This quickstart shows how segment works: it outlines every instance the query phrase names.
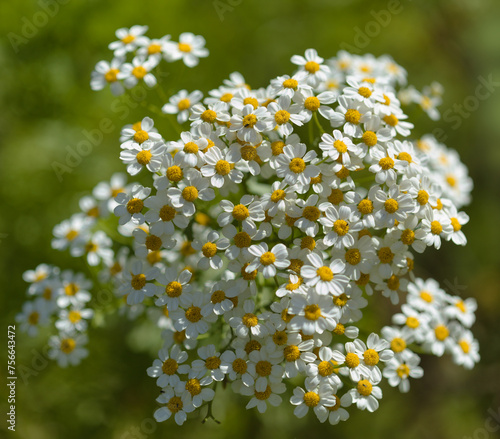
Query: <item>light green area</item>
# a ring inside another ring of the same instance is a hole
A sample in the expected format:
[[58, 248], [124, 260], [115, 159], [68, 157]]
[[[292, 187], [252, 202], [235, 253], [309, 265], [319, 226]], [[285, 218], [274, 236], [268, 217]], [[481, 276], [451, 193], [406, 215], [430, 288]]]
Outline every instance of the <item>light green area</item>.
[[[325, 57], [333, 56], [344, 42], [352, 46], [360, 42], [358, 29], [374, 34], [362, 49], [378, 55], [389, 53], [409, 71], [409, 81], [419, 88], [436, 80], [446, 85], [443, 112], [473, 96], [480, 77], [500, 80], [499, 2], [495, 0], [345, 1], [180, 0], [115, 2], [66, 0], [51, 17], [36, 1], [1, 2], [0, 85], [1, 114], [0, 121], [0, 234], [2, 331], [12, 322], [24, 299], [22, 273], [43, 261], [80, 269], [78, 262], [49, 248], [52, 227], [77, 209], [78, 199], [100, 181], [123, 169], [118, 157], [120, 127], [148, 115], [140, 105], [135, 108], [119, 103], [108, 91], [93, 93], [89, 87], [90, 73], [97, 61], [111, 57], [106, 48], [118, 27], [147, 23], [152, 37], [189, 31], [205, 36], [211, 54], [194, 69], [181, 69], [181, 63], [168, 65], [172, 73], [164, 79], [168, 91], [215, 88], [234, 70], [242, 72], [253, 87], [263, 86], [273, 77], [293, 71], [289, 58], [313, 46]], [[403, 396], [388, 388], [379, 410], [374, 415], [353, 410], [352, 420], [339, 426], [320, 425], [312, 415], [302, 420], [295, 419], [288, 403], [261, 416], [244, 410], [244, 402], [227, 392], [220, 394], [213, 408], [222, 425], [209, 422], [203, 426], [196, 418], [181, 429], [169, 422], [153, 427], [149, 421], [156, 406], [157, 387], [145, 372], [152, 360], [136, 340], [141, 334], [131, 332], [132, 324], [124, 319], [111, 319], [110, 327], [91, 330], [91, 355], [80, 367], [63, 370], [51, 363], [47, 367], [32, 349], [42, 351], [43, 337], [31, 341], [18, 332], [17, 343], [18, 364], [40, 371], [17, 385], [17, 432], [4, 437], [29, 439], [186, 438], [300, 438], [304, 437], [443, 438], [481, 437], [490, 406], [497, 413], [500, 401], [498, 316], [500, 312], [499, 275], [500, 161], [500, 91], [496, 91], [455, 129], [446, 120], [433, 124], [421, 118], [416, 123], [429, 129], [441, 126], [448, 135], [447, 145], [457, 149], [475, 181], [474, 201], [467, 210], [472, 220], [464, 229], [469, 239], [468, 247], [460, 248], [448, 244], [438, 253], [430, 250], [418, 261], [420, 275], [465, 286], [461, 294], [475, 296], [479, 303], [478, 322], [474, 329], [482, 348], [482, 363], [471, 373], [453, 365], [449, 359], [424, 359], [425, 378], [412, 384], [411, 394]], [[59, 183], [51, 163], [65, 162], [67, 150], [85, 139], [84, 131], [93, 131], [107, 117], [114, 127], [82, 162]], [[380, 328], [387, 313], [385, 300], [374, 304], [382, 319], [372, 324]], [[176, 138], [167, 122], [157, 122], [166, 138]], [[221, 20], [214, 5], [232, 5], [224, 12]], [[25, 39], [15, 51], [12, 32]], [[385, 20], [385, 26], [376, 25], [375, 16]], [[7, 366], [2, 356], [2, 377]], [[133, 432], [142, 425], [142, 436]], [[391, 8], [396, 14], [381, 13]]]

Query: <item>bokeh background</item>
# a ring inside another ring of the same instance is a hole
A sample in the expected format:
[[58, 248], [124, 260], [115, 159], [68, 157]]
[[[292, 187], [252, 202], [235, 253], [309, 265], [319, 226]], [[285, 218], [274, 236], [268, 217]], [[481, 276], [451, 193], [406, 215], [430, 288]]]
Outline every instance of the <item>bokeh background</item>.
[[[231, 71], [240, 71], [254, 87], [264, 86], [270, 78], [293, 71], [290, 57], [314, 46], [324, 58], [333, 56], [344, 44], [378, 55], [389, 53], [409, 71], [409, 82], [420, 88], [436, 79], [447, 87], [441, 111], [451, 110], [474, 94], [481, 77], [500, 81], [500, 3], [496, 0], [319, 0], [308, 2], [301, 0], [193, 0], [143, 1], [53, 0], [51, 9], [45, 11], [40, 1], [0, 2], [0, 104], [0, 266], [2, 342], [6, 346], [7, 325], [12, 323], [24, 300], [26, 286], [21, 273], [43, 262], [80, 269], [77, 262], [50, 248], [52, 227], [78, 209], [78, 199], [122, 167], [118, 157], [120, 127], [148, 115], [143, 107], [120, 106], [108, 90], [96, 94], [89, 89], [90, 73], [98, 60], [111, 58], [107, 46], [118, 27], [147, 24], [151, 38], [171, 34], [174, 40], [184, 30], [205, 36], [211, 54], [197, 68], [180, 71], [181, 63], [165, 65], [172, 72], [162, 80], [167, 90], [216, 88]], [[464, 229], [470, 243], [464, 248], [446, 244], [439, 253], [429, 250], [418, 260], [420, 275], [435, 277], [449, 291], [478, 298], [478, 321], [473, 330], [480, 341], [482, 362], [471, 372], [453, 365], [449, 358], [424, 359], [425, 378], [413, 382], [410, 394], [402, 395], [388, 387], [379, 410], [373, 414], [352, 410], [351, 421], [335, 427], [319, 424], [313, 415], [297, 421], [288, 403], [259, 417], [255, 411], [245, 411], [243, 401], [231, 398], [228, 391], [217, 398], [214, 409], [222, 425], [194, 419], [181, 428], [170, 422], [155, 426], [151, 421], [157, 390], [154, 380], [145, 375], [158, 342], [145, 328], [134, 329], [129, 321], [111, 317], [108, 327], [91, 329], [90, 357], [77, 368], [61, 369], [43, 361], [44, 337], [32, 340], [17, 332], [17, 364], [34, 373], [17, 386], [17, 430], [1, 436], [28, 439], [145, 438], [233, 438], [301, 438], [306, 436], [431, 438], [498, 437], [498, 432], [485, 437], [485, 422], [500, 411], [500, 287], [500, 145], [500, 91], [497, 86], [488, 98], [480, 101], [477, 109], [463, 117], [458, 128], [445, 119], [433, 124], [424, 117], [416, 122], [421, 130], [444, 129], [447, 145], [457, 149], [475, 181], [472, 204], [466, 209], [472, 220]], [[115, 127], [60, 183], [51, 165], [55, 161], [64, 163], [67, 150], [85, 138], [82, 130], [96, 129], [103, 118], [109, 118]], [[376, 13], [389, 8], [400, 12], [394, 13], [373, 33]], [[2, 345], [0, 383], [5, 389], [6, 362]], [[158, 122], [165, 137], [175, 138], [170, 126]], [[371, 25], [372, 37], [364, 40], [358, 35]], [[2, 389], [0, 404], [3, 412], [7, 397]], [[7, 427], [2, 413], [1, 432]], [[384, 303], [375, 305], [383, 315]]]

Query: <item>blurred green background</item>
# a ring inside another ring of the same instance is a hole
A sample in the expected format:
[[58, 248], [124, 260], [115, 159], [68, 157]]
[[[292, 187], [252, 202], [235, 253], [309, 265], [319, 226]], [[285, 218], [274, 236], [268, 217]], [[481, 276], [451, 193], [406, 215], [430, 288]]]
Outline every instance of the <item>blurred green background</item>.
[[[171, 34], [174, 40], [185, 30], [205, 36], [211, 54], [197, 68], [180, 71], [181, 63], [165, 65], [172, 73], [162, 79], [167, 90], [216, 88], [231, 71], [240, 71], [254, 88], [266, 85], [270, 78], [293, 71], [289, 58], [313, 46], [324, 57], [334, 56], [343, 45], [357, 46], [359, 32], [374, 24], [376, 12], [390, 8], [397, 10], [368, 42], [361, 42], [360, 52], [389, 53], [408, 70], [410, 82], [420, 89], [435, 79], [445, 85], [443, 112], [473, 95], [481, 77], [500, 81], [500, 2], [496, 0], [347, 0], [285, 1], [241, 0], [201, 1], [189, 0], [104, 2], [95, 0], [62, 0], [45, 13], [41, 2], [22, 0], [1, 3], [0, 84], [0, 191], [2, 211], [0, 215], [1, 319], [4, 336], [26, 297], [22, 273], [44, 261], [65, 267], [82, 268], [66, 254], [50, 249], [52, 227], [78, 209], [78, 199], [111, 174], [124, 169], [118, 159], [120, 127], [148, 115], [142, 107], [122, 109], [108, 90], [94, 94], [89, 87], [90, 73], [98, 60], [111, 58], [107, 46], [118, 27], [148, 24], [150, 38]], [[483, 429], [492, 409], [499, 419], [500, 371], [500, 251], [500, 191], [500, 90], [496, 90], [454, 130], [446, 120], [433, 124], [423, 117], [416, 122], [421, 129], [443, 128], [447, 145], [457, 149], [475, 181], [472, 204], [466, 209], [472, 220], [464, 229], [470, 243], [462, 249], [447, 243], [438, 253], [430, 250], [418, 262], [420, 275], [435, 277], [443, 286], [458, 285], [459, 294], [478, 298], [478, 321], [473, 329], [480, 342], [482, 361], [473, 371], [466, 371], [445, 359], [424, 359], [425, 378], [414, 382], [408, 396], [388, 388], [379, 410], [373, 414], [352, 410], [351, 420], [338, 426], [318, 423], [313, 415], [298, 421], [287, 403], [258, 417], [256, 411], [245, 411], [243, 401], [220, 394], [214, 411], [223, 424], [201, 423], [195, 418], [180, 429], [171, 422], [155, 425], [151, 420], [157, 394], [156, 381], [145, 376], [152, 357], [139, 348], [131, 323], [116, 317], [109, 327], [91, 330], [90, 357], [77, 368], [61, 369], [51, 362], [47, 367], [33, 352], [43, 352], [44, 337], [32, 340], [17, 332], [17, 363], [34, 370], [27, 383], [17, 382], [17, 431], [1, 437], [30, 439], [131, 438], [193, 438], [200, 434], [205, 438], [298, 438], [313, 435], [424, 438], [500, 437]], [[109, 118], [115, 127], [60, 183], [51, 165], [55, 161], [64, 163], [67, 149], [85, 138], [82, 130], [96, 129], [103, 118]], [[0, 382], [5, 389], [6, 362], [2, 346]], [[166, 139], [175, 137], [167, 123], [157, 121]], [[7, 398], [2, 390], [0, 406], [3, 412]], [[1, 432], [7, 427], [2, 414]]]

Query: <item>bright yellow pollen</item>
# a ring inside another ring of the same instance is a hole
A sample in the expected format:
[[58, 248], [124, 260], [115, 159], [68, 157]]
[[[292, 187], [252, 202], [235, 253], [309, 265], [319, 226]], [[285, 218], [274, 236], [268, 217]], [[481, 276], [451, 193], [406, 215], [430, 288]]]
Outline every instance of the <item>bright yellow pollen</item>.
[[401, 364], [396, 370], [397, 375], [401, 378], [405, 378], [409, 376], [410, 371], [409, 367], [405, 364]]
[[374, 366], [378, 364], [379, 362], [379, 354], [373, 349], [367, 349], [364, 353], [363, 355], [363, 359], [366, 365], [370, 366]]
[[415, 329], [420, 326], [420, 323], [417, 318], [413, 317], [407, 317], [406, 321], [406, 325], [412, 329]]
[[191, 104], [189, 99], [185, 98], [186, 99], [181, 99], [177, 104], [178, 110], [180, 111], [184, 111], [189, 109]]
[[194, 186], [186, 186], [182, 191], [182, 196], [186, 201], [191, 202], [192, 202], [197, 199], [199, 194], [197, 188]]
[[409, 163], [412, 163], [412, 158], [410, 154], [406, 152], [400, 152], [397, 157], [399, 160], [406, 161]]
[[394, 115], [385, 115], [383, 119], [388, 125], [393, 127], [397, 125], [399, 121], [397, 117]]
[[69, 321], [74, 324], [80, 321], [82, 317], [81, 318], [81, 313], [78, 311], [73, 310], [69, 312], [68, 317]]
[[351, 123], [357, 125], [359, 124], [361, 117], [361, 115], [359, 111], [354, 109], [348, 109], [345, 114], [345, 118], [346, 122]]
[[439, 325], [434, 329], [435, 335], [437, 340], [442, 341], [444, 341], [449, 335], [449, 331], [447, 327], [443, 325]]
[[244, 117], [242, 123], [245, 128], [252, 128], [257, 124], [258, 120], [255, 114], [249, 114], [245, 116]]
[[393, 168], [395, 163], [393, 159], [389, 157], [383, 157], [379, 162], [379, 164], [383, 170], [388, 170]]
[[189, 142], [185, 144], [183, 150], [185, 153], [192, 154], [196, 154], [199, 150], [199, 148], [197, 144], [193, 142]]
[[173, 281], [168, 284], [167, 284], [165, 288], [165, 292], [169, 297], [174, 298], [179, 297], [182, 293], [183, 288], [181, 284], [177, 281]]
[[399, 204], [395, 199], [389, 198], [391, 199], [387, 199], [384, 203], [384, 207], [385, 211], [391, 214], [395, 213], [398, 209], [399, 208]]
[[276, 261], [276, 257], [273, 253], [268, 251], [269, 252], [265, 252], [260, 258], [260, 261], [262, 265], [267, 266], [272, 264]]
[[421, 291], [420, 294], [420, 298], [426, 302], [428, 303], [432, 303], [433, 301], [433, 297], [429, 292], [425, 291]]
[[334, 371], [335, 370], [331, 361], [321, 361], [318, 365], [318, 373], [323, 377], [325, 377], [331, 375]]
[[201, 308], [198, 307], [193, 305], [186, 310], [185, 313], [186, 318], [191, 322], [194, 323], [198, 322], [202, 317], [201, 312]]
[[284, 199], [285, 199], [286, 193], [284, 190], [278, 189], [273, 192], [270, 198], [272, 202], [276, 203]]
[[175, 182], [179, 182], [183, 177], [183, 173], [182, 169], [178, 166], [176, 165], [170, 166], [172, 167], [167, 168], [166, 175], [169, 180]]
[[133, 68], [132, 73], [137, 79], [142, 79], [146, 76], [147, 72], [147, 70], [142, 66], [137, 66]]
[[348, 148], [347, 147], [347, 146], [343, 141], [339, 140], [335, 140], [334, 144], [333, 145], [336, 150], [341, 154], [346, 153]]
[[173, 359], [169, 358], [164, 361], [162, 366], [162, 370], [164, 374], [169, 375], [174, 375], [176, 372], [178, 368], [178, 363]]
[[74, 230], [69, 230], [65, 236], [65, 237], [68, 241], [72, 241], [73, 240], [78, 236], [78, 232]]
[[290, 114], [288, 111], [284, 110], [280, 110], [276, 112], [274, 117], [276, 122], [278, 125], [282, 125], [288, 123], [290, 119]]
[[369, 88], [365, 87], [361, 87], [358, 89], [358, 93], [365, 98], [369, 98], [372, 94], [372, 92]]
[[306, 98], [304, 102], [304, 107], [308, 110], [314, 112], [318, 111], [318, 108], [319, 110], [321, 104], [318, 98], [313, 96]]
[[208, 123], [212, 123], [216, 121], [217, 116], [216, 112], [212, 110], [205, 110], [200, 116], [203, 121]]
[[64, 289], [65, 290], [65, 294], [69, 296], [74, 296], [79, 290], [80, 289], [78, 285], [74, 283], [70, 283], [66, 285]]
[[186, 53], [187, 53], [191, 52], [192, 48], [190, 44], [184, 43], [178, 43], [178, 47], [179, 51]]
[[372, 392], [373, 385], [367, 380], [360, 380], [357, 385], [357, 392], [363, 396], [369, 396]]
[[285, 359], [288, 362], [293, 362], [300, 358], [300, 351], [297, 345], [289, 345], [283, 351]]
[[282, 84], [284, 88], [295, 89], [296, 89], [298, 85], [298, 81], [292, 78], [288, 79], [286, 79]]
[[458, 343], [460, 347], [465, 354], [469, 353], [470, 349], [470, 345], [467, 341], [463, 340], [460, 340]]
[[321, 316], [321, 310], [319, 306], [315, 304], [311, 304], [313, 305], [309, 305], [304, 308], [305, 317], [307, 320], [311, 320], [313, 321], [318, 320]]
[[345, 357], [345, 362], [346, 366], [350, 368], [354, 368], [358, 366], [360, 362], [359, 356], [353, 353], [347, 353]]
[[139, 130], [137, 131], [136, 131], [133, 137], [134, 141], [140, 144], [141, 144], [150, 138], [147, 132], [143, 130]]
[[452, 175], [448, 175], [446, 178], [446, 182], [452, 187], [455, 187], [457, 185], [457, 181], [456, 180]]
[[367, 214], [371, 214], [373, 211], [373, 205], [372, 201], [368, 199], [364, 199], [359, 202], [357, 206], [359, 212], [365, 215]]
[[249, 211], [247, 207], [241, 204], [237, 204], [233, 209], [232, 215], [234, 219], [238, 220], [239, 221], [243, 221], [249, 217], [250, 215]]
[[333, 301], [334, 305], [335, 305], [342, 308], [343, 307], [348, 303], [349, 299], [349, 297], [344, 293], [339, 296], [335, 296], [333, 299]]
[[315, 407], [319, 404], [320, 398], [320, 396], [316, 393], [311, 391], [306, 393], [305, 393], [303, 398], [304, 400], [305, 405], [309, 407]]
[[305, 161], [301, 158], [295, 158], [290, 161], [289, 165], [289, 169], [296, 174], [303, 173], [306, 167]]
[[112, 68], [106, 72], [104, 76], [106, 81], [109, 83], [115, 82], [118, 80], [117, 76], [120, 72], [119, 69], [113, 68]]
[[367, 146], [371, 147], [376, 145], [378, 141], [377, 135], [372, 131], [367, 131], [363, 133], [362, 140]]
[[417, 202], [422, 206], [427, 204], [429, 199], [429, 195], [427, 191], [423, 190], [419, 190], [417, 196]]
[[451, 222], [454, 232], [457, 232], [461, 230], [461, 226], [462, 227], [457, 218], [453, 217], [451, 218]]
[[304, 66], [305, 70], [310, 73], [313, 74], [320, 70], [320, 65], [316, 62], [312, 61], [308, 61]]
[[215, 166], [216, 173], [222, 176], [228, 175], [231, 171], [231, 167], [230, 163], [224, 160], [218, 160]]
[[127, 35], [120, 40], [125, 44], [129, 44], [134, 41], [136, 37], [133, 35], [129, 34]]
[[277, 156], [283, 153], [283, 151], [285, 144], [283, 141], [274, 141], [276, 142], [272, 142], [271, 147], [272, 154], [275, 156]]
[[202, 247], [202, 252], [205, 257], [210, 258], [216, 255], [217, 251], [217, 245], [211, 242], [206, 242]]
[[244, 105], [252, 105], [255, 110], [259, 105], [258, 101], [256, 98], [252, 97], [248, 97], [244, 99], [243, 102]]
[[349, 229], [349, 224], [344, 220], [339, 219], [334, 222], [333, 226], [333, 230], [340, 236], [344, 236], [348, 233]]
[[395, 353], [399, 353], [405, 350], [406, 348], [406, 343], [404, 339], [397, 337], [395, 337], [391, 342], [391, 350], [395, 352]]
[[248, 161], [257, 160], [258, 158], [257, 148], [253, 146], [249, 145], [245, 145], [247, 146], [242, 147], [240, 152], [241, 152], [242, 159]]
[[328, 282], [331, 281], [334, 277], [334, 275], [332, 271], [329, 267], [324, 266], [317, 269], [317, 274], [323, 282], [324, 281]]
[[431, 233], [435, 235], [438, 235], [442, 233], [443, 229], [442, 225], [437, 221], [436, 220], [431, 222]]
[[152, 153], [148, 150], [144, 150], [139, 152], [138, 152], [136, 156], [136, 159], [139, 164], [144, 166], [150, 163], [151, 157], [152, 157]]
[[68, 354], [69, 354], [74, 350], [76, 346], [76, 342], [74, 339], [70, 338], [66, 338], [61, 340], [60, 349], [63, 353]]

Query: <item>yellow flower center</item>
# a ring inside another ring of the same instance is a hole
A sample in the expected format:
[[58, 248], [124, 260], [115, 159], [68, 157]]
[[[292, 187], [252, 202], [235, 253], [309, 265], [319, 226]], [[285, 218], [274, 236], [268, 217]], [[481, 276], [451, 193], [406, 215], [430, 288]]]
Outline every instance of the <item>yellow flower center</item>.
[[289, 345], [283, 351], [285, 359], [288, 362], [293, 362], [300, 358], [300, 351], [297, 345]]
[[402, 232], [401, 237], [401, 241], [406, 245], [412, 245], [415, 240], [415, 234], [413, 230], [409, 229], [406, 229]]
[[365, 87], [360, 87], [358, 90], [359, 95], [360, 95], [365, 98], [369, 98], [372, 94], [372, 92], [369, 88]]
[[192, 305], [185, 311], [185, 315], [188, 320], [193, 323], [195, 323], [202, 319], [201, 310], [201, 308], [196, 306]]
[[176, 372], [178, 368], [178, 363], [173, 359], [169, 358], [164, 361], [162, 366], [162, 370], [164, 374], [169, 375], [174, 375]]
[[143, 130], [139, 130], [137, 131], [136, 131], [133, 137], [134, 141], [140, 144], [141, 144], [150, 138], [147, 132]]
[[69, 312], [68, 317], [69, 321], [74, 324], [77, 323], [81, 320], [81, 314], [79, 311], [73, 310]]
[[359, 111], [354, 109], [348, 109], [345, 114], [345, 118], [346, 122], [357, 125], [360, 121], [361, 117], [361, 115]]
[[162, 47], [161, 45], [156, 43], [153, 43], [148, 46], [148, 54], [152, 55], [155, 54], [160, 53], [162, 49]]
[[256, 372], [259, 376], [264, 377], [271, 375], [272, 365], [269, 361], [259, 361], [258, 363], [257, 361], [255, 368]]
[[317, 221], [321, 214], [320, 210], [317, 207], [313, 206], [308, 206], [304, 208], [303, 213], [303, 217], [310, 221], [314, 222]]
[[314, 250], [315, 246], [316, 246], [316, 242], [313, 237], [305, 236], [301, 241], [301, 249], [305, 249]]
[[368, 199], [364, 199], [359, 202], [357, 206], [359, 212], [363, 214], [371, 214], [373, 211], [373, 205], [372, 201]]
[[144, 166], [150, 163], [150, 161], [152, 157], [152, 153], [148, 150], [144, 150], [137, 153], [136, 158], [137, 162], [141, 165]]
[[369, 396], [372, 392], [372, 384], [367, 380], [360, 380], [357, 385], [357, 390], [360, 395], [365, 396]]
[[415, 329], [420, 326], [420, 323], [417, 318], [413, 317], [407, 317], [406, 321], [406, 325], [410, 328], [413, 329]]
[[356, 265], [360, 263], [361, 261], [361, 254], [359, 250], [354, 248], [346, 251], [345, 256], [346, 262], [350, 264], [351, 265]]
[[35, 311], [31, 313], [30, 314], [28, 317], [28, 321], [30, 325], [34, 325], [38, 324], [39, 318], [40, 316], [38, 312]]
[[305, 318], [308, 320], [316, 321], [317, 320], [321, 317], [321, 310], [319, 306], [315, 304], [311, 304], [313, 305], [309, 305], [304, 308]]
[[308, 110], [314, 112], [315, 112], [319, 109], [321, 104], [318, 98], [313, 96], [306, 98], [304, 102], [304, 107]]
[[283, 84], [282, 84], [284, 88], [294, 89], [294, 90], [296, 89], [298, 85], [298, 81], [292, 78], [291, 78], [284, 81], [283, 80]]
[[117, 76], [119, 73], [120, 72], [119, 69], [113, 68], [112, 68], [106, 72], [104, 76], [106, 81], [109, 83], [115, 82], [118, 80]]
[[131, 282], [131, 286], [136, 290], [141, 290], [146, 284], [146, 277], [143, 273], [132, 276]]
[[173, 207], [168, 205], [164, 205], [160, 210], [159, 212], [159, 216], [162, 221], [166, 222], [170, 221], [176, 216], [177, 212]]
[[276, 142], [272, 142], [271, 147], [272, 154], [275, 156], [277, 156], [283, 153], [283, 151], [285, 144], [283, 141], [274, 141]]
[[216, 112], [212, 110], [205, 110], [200, 116], [203, 121], [208, 123], [212, 123], [216, 120], [217, 116]]
[[438, 235], [442, 233], [443, 229], [442, 225], [437, 221], [436, 220], [431, 222], [431, 233], [435, 235]]
[[79, 291], [79, 287], [77, 284], [73, 283], [70, 283], [66, 285], [64, 291], [65, 289], [65, 294], [69, 296], [73, 296]]
[[319, 404], [320, 398], [318, 394], [314, 392], [310, 391], [304, 394], [304, 402], [306, 406], [311, 407], [315, 407]]
[[271, 388], [268, 386], [267, 386], [265, 391], [263, 392], [261, 392], [255, 391], [254, 394], [257, 400], [266, 400], [271, 396], [272, 392]]
[[410, 371], [409, 367], [405, 364], [401, 364], [396, 370], [397, 375], [401, 378], [405, 378], [409, 376]]
[[407, 345], [406, 344], [405, 340], [399, 337], [395, 337], [391, 342], [391, 350], [395, 352], [395, 353], [399, 353], [405, 350]]
[[246, 248], [250, 246], [251, 244], [251, 238], [248, 234], [248, 233], [243, 231], [238, 233], [234, 236], [234, 240], [235, 244], [238, 248]]
[[284, 110], [280, 110], [275, 113], [275, 120], [278, 125], [282, 125], [288, 123], [288, 122], [290, 118], [290, 114], [288, 111]]
[[394, 127], [395, 126], [399, 123], [398, 119], [395, 115], [391, 114], [393, 115], [388, 115], [384, 116], [383, 120], [390, 126]]
[[379, 363], [379, 354], [373, 349], [368, 349], [364, 352], [363, 357], [364, 361], [366, 365], [370, 366], [374, 366]]
[[384, 207], [385, 211], [391, 214], [395, 213], [398, 209], [399, 208], [399, 204], [395, 199], [389, 198], [391, 199], [387, 199], [384, 203]]
[[127, 35], [120, 40], [125, 44], [129, 44], [134, 41], [136, 37], [133, 35], [129, 34]]
[[465, 354], [469, 353], [470, 349], [470, 345], [467, 341], [463, 340], [460, 340], [458, 343], [460, 347]]
[[211, 356], [213, 357], [208, 357], [205, 361], [205, 367], [210, 370], [213, 370], [218, 369], [221, 363], [221, 362], [220, 358], [216, 356]]
[[170, 166], [172, 167], [167, 168], [166, 175], [169, 180], [173, 182], [179, 182], [183, 177], [183, 173], [182, 169], [178, 166], [176, 165]]
[[239, 221], [243, 221], [249, 217], [250, 215], [249, 211], [247, 207], [241, 204], [237, 204], [233, 209], [232, 215], [234, 219], [238, 220]]
[[247, 128], [252, 128], [257, 124], [258, 120], [255, 114], [249, 114], [244, 117], [242, 122], [244, 127]]
[[350, 368], [354, 368], [358, 366], [360, 362], [359, 356], [354, 353], [347, 353], [345, 357], [345, 362], [346, 366]]
[[310, 73], [313, 74], [320, 70], [320, 65], [316, 62], [312, 61], [308, 61], [304, 66], [305, 70]]
[[224, 176], [229, 174], [231, 170], [231, 166], [230, 163], [224, 160], [218, 160], [215, 166], [215, 169], [218, 175]]
[[171, 281], [173, 282], [168, 283], [165, 288], [165, 292], [168, 296], [172, 298], [179, 297], [182, 293], [183, 288], [181, 284], [180, 283], [176, 281]]
[[217, 251], [217, 245], [211, 242], [206, 242], [202, 247], [202, 252], [205, 257], [210, 258], [216, 255]]
[[329, 267], [324, 266], [319, 268], [316, 271], [321, 280], [327, 282], [331, 281], [334, 277], [334, 275], [332, 271]]
[[232, 367], [235, 372], [239, 374], [243, 374], [246, 373], [247, 369], [247, 365], [246, 361], [240, 358], [236, 358], [232, 363]]
[[276, 261], [276, 257], [273, 253], [268, 251], [269, 252], [265, 252], [260, 258], [260, 261], [262, 265], [267, 266], [272, 264]]
[[146, 76], [147, 72], [147, 70], [142, 66], [137, 66], [133, 68], [132, 73], [137, 79], [142, 79]]
[[379, 259], [381, 263], [386, 264], [387, 264], [391, 263], [394, 257], [394, 253], [391, 251], [390, 247], [383, 247], [378, 250], [377, 254]]
[[345, 220], [341, 220], [339, 219], [334, 222], [333, 226], [333, 230], [340, 236], [344, 236], [348, 233], [349, 229], [349, 225]]
[[386, 158], [382, 158], [379, 162], [379, 164], [383, 170], [388, 170], [393, 168], [395, 163], [393, 159], [389, 157], [384, 157]]
[[296, 174], [302, 173], [305, 170], [306, 166], [305, 161], [301, 158], [295, 158], [290, 161], [289, 165], [289, 169]]
[[191, 202], [192, 202], [197, 199], [199, 194], [197, 188], [194, 186], [186, 186], [182, 191], [182, 196], [186, 201]]
[[186, 382], [185, 389], [192, 395], [190, 396], [195, 396], [200, 394], [202, 390], [199, 380], [196, 378], [191, 378]]
[[397, 158], [400, 160], [407, 161], [408, 163], [412, 163], [412, 158], [410, 154], [406, 152], [402, 152], [398, 154]]
[[439, 325], [434, 329], [435, 335], [437, 340], [442, 341], [444, 341], [449, 335], [449, 331], [447, 327], [443, 325]]
[[178, 47], [179, 51], [186, 53], [187, 53], [191, 52], [192, 48], [190, 44], [184, 43], [178, 43]]
[[368, 147], [371, 147], [376, 145], [378, 141], [377, 136], [373, 131], [367, 131], [363, 133], [362, 140]]
[[336, 150], [340, 153], [346, 153], [348, 148], [347, 147], [347, 146], [343, 141], [339, 140], [335, 140], [334, 144], [333, 145]]
[[147, 249], [153, 251], [157, 251], [161, 248], [162, 244], [162, 239], [155, 235], [151, 235], [147, 237], [145, 241], [145, 245]]
[[183, 406], [183, 403], [180, 397], [176, 396], [175, 396], [171, 398], [167, 404], [167, 408], [170, 412], [174, 414], [177, 413], [182, 410]]
[[61, 340], [60, 349], [64, 354], [69, 354], [74, 350], [76, 346], [76, 342], [74, 339], [70, 338], [65, 338]]

